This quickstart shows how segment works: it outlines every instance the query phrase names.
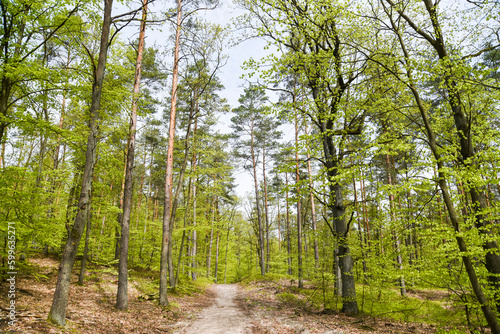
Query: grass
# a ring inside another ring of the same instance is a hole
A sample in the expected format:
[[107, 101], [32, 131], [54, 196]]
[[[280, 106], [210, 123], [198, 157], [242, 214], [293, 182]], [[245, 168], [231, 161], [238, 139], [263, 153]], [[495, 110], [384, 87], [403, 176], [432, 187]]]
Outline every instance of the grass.
[[398, 289], [388, 288], [373, 288], [362, 285], [357, 285], [357, 291], [358, 305], [360, 305], [360, 310], [363, 314], [374, 317], [382, 317], [409, 322], [420, 322], [445, 325], [451, 325], [456, 324], [457, 311], [449, 307], [446, 299], [431, 300], [411, 296], [403, 297], [400, 294]]
[[[356, 287], [357, 299], [361, 316], [415, 323], [425, 323], [447, 328], [462, 327], [466, 322], [463, 310], [459, 307], [452, 306], [452, 302], [445, 291], [438, 290], [414, 289], [407, 297], [401, 297], [398, 287], [378, 287], [359, 284]], [[304, 289], [298, 289], [296, 285], [288, 286], [276, 297], [282, 302], [293, 307], [317, 311], [325, 309], [340, 312], [342, 305], [341, 298], [334, 295], [333, 287], [328, 287], [325, 292], [319, 287], [309, 282]], [[282, 277], [273, 277], [267, 276], [263, 278], [259, 277], [251, 277], [245, 280], [245, 284], [255, 281], [278, 281]], [[458, 329], [455, 333], [461, 333]]]

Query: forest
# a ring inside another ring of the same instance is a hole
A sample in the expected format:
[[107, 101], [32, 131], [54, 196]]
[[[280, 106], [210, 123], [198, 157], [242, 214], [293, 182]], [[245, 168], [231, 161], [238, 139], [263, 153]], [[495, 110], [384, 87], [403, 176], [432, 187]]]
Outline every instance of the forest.
[[[40, 332], [170, 332], [174, 327], [107, 329], [103, 316], [93, 315], [104, 327], [74, 319], [84, 299], [112, 313], [114, 318], [135, 317], [138, 309], [147, 308], [160, 320], [173, 323], [220, 284], [237, 284], [240, 291], [273, 295], [273, 304], [240, 297], [252, 310], [289, 307], [299, 317], [315, 316], [313, 323], [326, 323], [337, 317], [361, 326], [332, 333], [396, 332], [500, 333], [500, 2], [496, 0], [126, 0], [1, 0], [0, 5], [0, 292], [0, 329]], [[238, 79], [224, 68], [233, 57], [244, 58]], [[407, 324], [404, 330], [383, 331], [374, 325], [377, 320], [389, 326]], [[251, 333], [296, 333], [260, 327]], [[38, 308], [30, 298], [36, 295], [47, 302]], [[36, 317], [36, 327], [25, 327]]]

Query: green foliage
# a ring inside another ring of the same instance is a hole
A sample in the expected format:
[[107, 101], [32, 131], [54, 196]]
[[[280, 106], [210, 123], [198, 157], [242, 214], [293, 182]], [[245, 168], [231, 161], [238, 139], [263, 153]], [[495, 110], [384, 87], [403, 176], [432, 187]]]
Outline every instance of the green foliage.
[[277, 295], [277, 299], [281, 302], [290, 306], [297, 308], [305, 308], [307, 304], [307, 301], [303, 298], [299, 298], [299, 296], [295, 294], [285, 292]]
[[[361, 285], [357, 287], [359, 304], [363, 305], [361, 310], [366, 316], [389, 318], [409, 322], [421, 322], [433, 324], [438, 324], [444, 326], [463, 325], [463, 313], [458, 309], [449, 306], [452, 304], [445, 290], [412, 290], [411, 296], [405, 297], [401, 297], [397, 290], [389, 288], [381, 288]], [[431, 295], [436, 294], [436, 299]]]

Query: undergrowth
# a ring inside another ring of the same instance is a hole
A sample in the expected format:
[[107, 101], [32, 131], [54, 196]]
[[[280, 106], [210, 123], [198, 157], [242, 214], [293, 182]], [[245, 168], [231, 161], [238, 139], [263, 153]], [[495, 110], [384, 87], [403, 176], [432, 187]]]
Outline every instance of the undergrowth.
[[[413, 289], [411, 295], [403, 297], [399, 294], [399, 290], [394, 287], [385, 287], [381, 288], [358, 284], [356, 288], [358, 304], [360, 312], [358, 316], [363, 318], [384, 319], [406, 322], [431, 324], [448, 331], [452, 328], [462, 328], [466, 322], [462, 310], [458, 307], [453, 306], [453, 302], [445, 291], [422, 289]], [[250, 286], [254, 284], [265, 284], [275, 289], [277, 300], [290, 307], [308, 312], [321, 313], [341, 313], [342, 305], [341, 297], [336, 295], [333, 287], [329, 286], [325, 288], [321, 285], [310, 281], [304, 282], [304, 289], [299, 289], [295, 280], [287, 276], [269, 274], [264, 277], [257, 275], [245, 278], [241, 283], [245, 286]], [[454, 333], [459, 333], [464, 330], [456, 329]]]

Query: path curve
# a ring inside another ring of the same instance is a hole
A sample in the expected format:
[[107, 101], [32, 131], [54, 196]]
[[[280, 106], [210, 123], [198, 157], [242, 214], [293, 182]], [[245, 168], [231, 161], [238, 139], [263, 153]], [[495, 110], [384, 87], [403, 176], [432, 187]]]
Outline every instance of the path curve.
[[209, 288], [215, 293], [215, 300], [213, 305], [205, 309], [193, 323], [186, 328], [182, 329], [175, 333], [192, 334], [224, 334], [228, 333], [235, 334], [246, 334], [252, 332], [251, 318], [243, 313], [243, 312], [238, 306], [235, 300], [239, 293], [239, 287], [234, 284], [215, 284]]

